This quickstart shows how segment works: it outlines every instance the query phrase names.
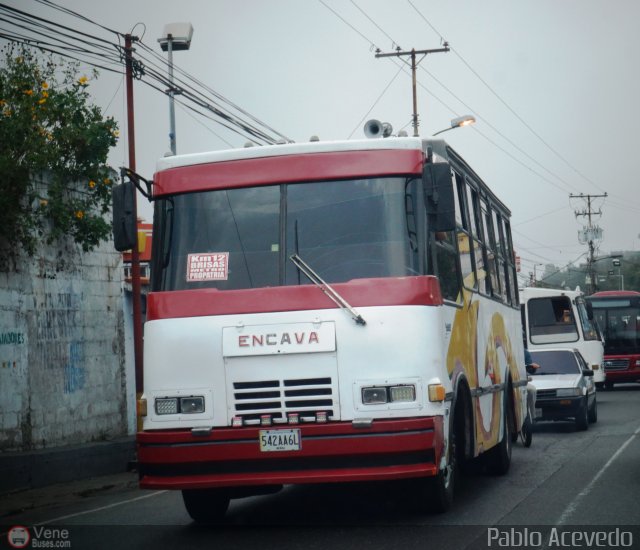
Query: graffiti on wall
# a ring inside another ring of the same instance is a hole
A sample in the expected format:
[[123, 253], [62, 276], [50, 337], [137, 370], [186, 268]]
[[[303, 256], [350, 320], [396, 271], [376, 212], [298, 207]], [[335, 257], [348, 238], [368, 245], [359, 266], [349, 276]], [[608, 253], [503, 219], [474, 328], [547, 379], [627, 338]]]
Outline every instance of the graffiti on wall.
[[73, 393], [83, 388], [85, 384], [84, 349], [83, 344], [79, 342], [72, 342], [69, 346], [69, 362], [64, 365], [63, 374], [64, 372], [64, 393], [68, 394]]
[[25, 337], [24, 333], [13, 330], [7, 331], [0, 331], [0, 364], [3, 369], [10, 368], [15, 368], [19, 365], [15, 358], [15, 347], [24, 345], [25, 341]]

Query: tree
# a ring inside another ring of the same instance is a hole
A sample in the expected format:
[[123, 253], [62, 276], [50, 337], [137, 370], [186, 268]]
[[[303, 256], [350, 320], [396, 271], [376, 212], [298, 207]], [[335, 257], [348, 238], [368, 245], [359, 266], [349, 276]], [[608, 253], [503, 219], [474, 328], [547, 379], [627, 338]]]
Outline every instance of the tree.
[[[109, 237], [110, 227], [105, 217], [109, 209], [114, 172], [106, 163], [109, 149], [117, 143], [118, 130], [116, 121], [110, 117], [104, 117], [99, 107], [91, 104], [88, 89], [90, 78], [79, 73], [79, 64], [62, 60], [55, 62], [51, 56], [43, 57], [26, 48], [8, 45], [2, 51], [2, 65], [0, 69], [0, 213], [0, 242], [16, 255], [21, 250], [32, 256], [38, 241], [43, 240], [50, 244], [63, 236], [70, 236], [87, 252]], [[98, 77], [94, 70], [91, 79]]]

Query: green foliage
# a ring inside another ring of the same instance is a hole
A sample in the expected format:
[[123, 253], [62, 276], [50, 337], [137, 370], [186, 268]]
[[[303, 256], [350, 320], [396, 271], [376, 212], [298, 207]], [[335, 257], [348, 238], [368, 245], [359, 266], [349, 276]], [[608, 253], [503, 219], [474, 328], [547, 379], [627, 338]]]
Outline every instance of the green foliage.
[[[104, 216], [109, 211], [114, 171], [106, 164], [109, 149], [116, 144], [118, 133], [116, 120], [103, 116], [100, 108], [91, 104], [88, 89], [90, 79], [86, 76], [79, 76], [78, 64], [40, 56], [28, 49], [9, 46], [3, 49], [0, 65], [0, 232], [0, 239], [15, 252], [21, 249], [32, 256], [38, 241], [43, 240], [50, 244], [62, 236], [70, 236], [87, 252], [109, 236], [110, 227]], [[95, 71], [90, 77], [97, 78]]]

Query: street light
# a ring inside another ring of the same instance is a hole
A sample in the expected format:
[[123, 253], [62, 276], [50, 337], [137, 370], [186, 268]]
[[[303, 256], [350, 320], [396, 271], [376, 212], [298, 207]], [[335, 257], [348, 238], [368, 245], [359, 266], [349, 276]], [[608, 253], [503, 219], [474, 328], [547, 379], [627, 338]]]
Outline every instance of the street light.
[[173, 51], [189, 50], [190, 45], [193, 33], [193, 26], [189, 23], [172, 23], [165, 25], [162, 37], [158, 39], [160, 45], [162, 50], [168, 52], [168, 60], [169, 82], [170, 87], [168, 91], [169, 97], [170, 131], [169, 135], [170, 139], [170, 148], [173, 155], [176, 154], [175, 110], [174, 103], [175, 92], [173, 74]]
[[475, 117], [471, 115], [464, 115], [451, 120], [451, 126], [437, 132], [432, 135], [435, 136], [444, 132], [460, 127], [462, 127], [474, 124], [476, 121]]
[[620, 290], [624, 290], [624, 276], [621, 272], [621, 263], [620, 259], [614, 258], [612, 262], [613, 267], [617, 267], [618, 269], [619, 289]]

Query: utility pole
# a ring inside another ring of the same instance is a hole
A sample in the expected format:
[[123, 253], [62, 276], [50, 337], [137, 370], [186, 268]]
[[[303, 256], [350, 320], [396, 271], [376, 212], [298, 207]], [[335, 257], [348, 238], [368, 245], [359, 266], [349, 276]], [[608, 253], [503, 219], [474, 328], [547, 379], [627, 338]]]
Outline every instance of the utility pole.
[[[418, 65], [428, 54], [433, 53], [449, 52], [450, 50], [447, 42], [444, 42], [444, 47], [437, 49], [421, 50], [401, 51], [399, 47], [397, 48], [395, 52], [387, 53], [381, 53], [380, 49], [376, 50], [375, 58], [390, 57], [394, 57], [411, 56], [413, 102], [413, 112], [412, 116], [414, 132], [414, 137], [418, 137], [418, 120], [417, 107], [416, 70]], [[420, 59], [416, 61], [416, 55], [423, 55]]]
[[175, 157], [177, 151], [176, 144], [175, 108], [174, 103], [175, 92], [174, 81], [173, 58], [173, 38], [171, 34], [168, 35], [167, 43], [169, 75], [169, 97], [170, 119], [170, 150]]
[[[133, 317], [135, 375], [135, 386], [138, 401], [143, 393], [143, 347], [141, 301], [141, 292], [140, 269], [138, 241], [136, 237], [136, 243], [131, 252], [131, 261]], [[125, 38], [126, 68], [127, 129], [129, 169], [136, 173], [135, 137], [133, 91], [133, 67], [132, 42], [138, 38], [127, 34]], [[133, 209], [136, 222], [136, 236], [137, 234], [137, 193], [134, 193]]]
[[602, 214], [601, 208], [595, 212], [592, 208], [592, 200], [598, 198], [605, 198], [608, 196], [606, 192], [604, 194], [594, 195], [580, 193], [579, 195], [570, 194], [569, 198], [579, 198], [586, 200], [587, 208], [580, 211], [575, 211], [576, 217], [581, 216], [586, 217], [588, 221], [587, 227], [582, 230], [579, 234], [579, 241], [583, 244], [588, 244], [589, 250], [589, 255], [587, 265], [587, 269], [590, 281], [589, 288], [590, 293], [597, 291], [597, 282], [595, 274], [594, 264], [595, 246], [594, 241], [602, 239], [602, 230], [599, 226], [594, 226], [592, 220], [592, 216]]

